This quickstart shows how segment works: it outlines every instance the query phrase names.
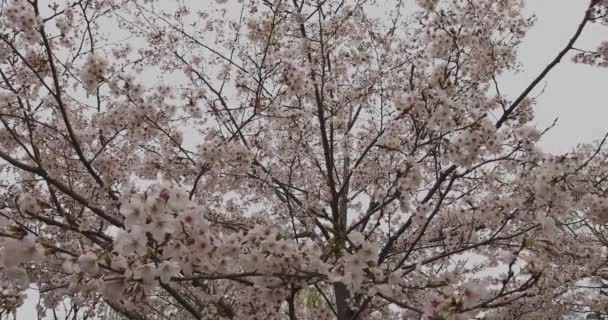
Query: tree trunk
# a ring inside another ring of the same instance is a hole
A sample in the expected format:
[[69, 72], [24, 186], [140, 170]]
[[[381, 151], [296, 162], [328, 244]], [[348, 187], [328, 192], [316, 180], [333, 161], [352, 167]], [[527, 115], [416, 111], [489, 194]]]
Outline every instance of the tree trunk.
[[344, 284], [340, 283], [336, 283], [334, 286], [334, 290], [336, 301], [336, 307], [338, 315], [338, 320], [353, 320], [354, 312], [349, 306], [350, 294], [348, 290]]

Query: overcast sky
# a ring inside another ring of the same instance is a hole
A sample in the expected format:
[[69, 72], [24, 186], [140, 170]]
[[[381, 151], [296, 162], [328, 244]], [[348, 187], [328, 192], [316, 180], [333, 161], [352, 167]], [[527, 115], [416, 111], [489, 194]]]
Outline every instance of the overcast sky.
[[[536, 107], [537, 123], [542, 126], [549, 126], [555, 118], [560, 117], [557, 126], [545, 136], [541, 143], [546, 150], [554, 152], [563, 152], [582, 142], [590, 142], [604, 135], [608, 129], [608, 69], [571, 63], [570, 56], [557, 66], [539, 86], [532, 96], [539, 94], [544, 89]], [[529, 33], [519, 54], [520, 59], [526, 72], [502, 77], [503, 90], [513, 97], [520, 93], [556, 55], [573, 35], [584, 14], [589, 1], [583, 0], [528, 0], [528, 10], [538, 15], [538, 22]], [[595, 50], [601, 41], [608, 40], [608, 28], [601, 25], [590, 24], [574, 47]]]
[[[537, 123], [542, 127], [550, 125], [556, 117], [560, 117], [557, 126], [544, 137], [540, 144], [548, 151], [559, 153], [569, 150], [577, 144], [583, 142], [590, 142], [603, 136], [608, 130], [608, 69], [572, 64], [570, 56], [553, 70], [532, 95], [536, 96], [544, 89], [543, 93], [538, 99], [537, 114]], [[566, 44], [571, 37], [582, 18], [588, 4], [588, 0], [528, 0], [528, 11], [538, 16], [538, 21], [526, 38], [519, 55], [524, 71], [518, 74], [508, 74], [499, 79], [501, 90], [511, 98], [515, 97], [529, 84]], [[595, 49], [602, 40], [608, 40], [608, 28], [600, 25], [589, 25], [575, 46], [584, 49]], [[17, 320], [27, 320], [36, 319], [34, 306], [36, 298], [29, 300], [18, 312]]]

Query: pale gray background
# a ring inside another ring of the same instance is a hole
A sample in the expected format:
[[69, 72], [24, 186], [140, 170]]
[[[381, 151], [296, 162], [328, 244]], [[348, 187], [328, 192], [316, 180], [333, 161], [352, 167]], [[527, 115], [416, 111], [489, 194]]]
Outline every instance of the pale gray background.
[[[590, 142], [603, 136], [608, 130], [608, 69], [575, 64], [570, 61], [571, 55], [556, 67], [531, 95], [536, 96], [544, 89], [543, 93], [538, 99], [536, 123], [541, 127], [549, 126], [555, 118], [559, 117], [558, 125], [544, 137], [541, 144], [545, 150], [557, 153], [568, 151], [578, 143]], [[538, 15], [538, 21], [526, 38], [519, 54], [523, 67], [523, 72], [516, 74], [507, 74], [498, 79], [503, 93], [512, 98], [519, 94], [540, 72], [566, 44], [573, 34], [582, 17], [589, 2], [588, 0], [528, 0], [527, 11]], [[600, 25], [589, 25], [575, 47], [594, 50], [601, 41], [608, 40], [608, 28]], [[34, 291], [23, 307], [19, 308], [17, 319], [22, 320], [36, 319], [35, 306], [38, 298]]]

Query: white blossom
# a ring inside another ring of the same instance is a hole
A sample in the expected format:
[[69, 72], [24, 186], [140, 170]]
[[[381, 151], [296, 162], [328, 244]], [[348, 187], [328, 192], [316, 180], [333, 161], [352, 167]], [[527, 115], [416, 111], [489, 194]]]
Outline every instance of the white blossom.
[[171, 281], [171, 278], [176, 276], [179, 274], [180, 268], [179, 264], [175, 261], [164, 260], [159, 266], [158, 269], [158, 274], [161, 282], [167, 284]]
[[91, 92], [95, 90], [100, 82], [104, 79], [105, 72], [108, 67], [108, 63], [106, 59], [100, 55], [96, 54], [90, 54], [84, 64], [81, 68], [80, 73], [80, 77], [84, 84], [87, 91]]
[[99, 266], [97, 262], [97, 257], [94, 253], [90, 252], [88, 252], [84, 254], [79, 256], [77, 261], [80, 271], [91, 274], [92, 275], [96, 275], [99, 271]]

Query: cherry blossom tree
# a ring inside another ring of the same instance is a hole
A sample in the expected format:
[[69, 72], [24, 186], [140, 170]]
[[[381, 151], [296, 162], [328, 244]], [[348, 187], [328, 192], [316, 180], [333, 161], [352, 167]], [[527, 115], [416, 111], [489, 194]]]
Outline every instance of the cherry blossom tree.
[[42, 314], [67, 301], [81, 312], [72, 318], [102, 318], [108, 308], [125, 319], [428, 319], [575, 319], [607, 317], [608, 177], [606, 138], [559, 155], [542, 152], [537, 142], [549, 129], [533, 125], [535, 99], [529, 94], [564, 58], [604, 68], [608, 63], [607, 43], [595, 49], [576, 48], [577, 40], [590, 23], [608, 24], [608, 1], [591, 0], [571, 38], [518, 97], [502, 95], [498, 76], [518, 69], [517, 49], [534, 20], [523, 13], [524, 0], [238, 0], [218, 1], [86, 0], [71, 1], [3, 0], [0, 5], [0, 318], [22, 305], [28, 287], [40, 290]]

